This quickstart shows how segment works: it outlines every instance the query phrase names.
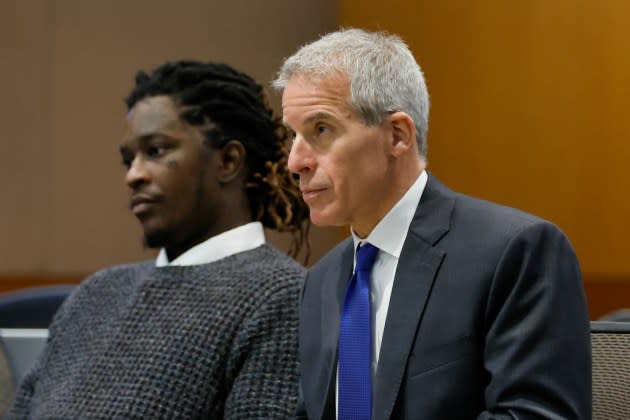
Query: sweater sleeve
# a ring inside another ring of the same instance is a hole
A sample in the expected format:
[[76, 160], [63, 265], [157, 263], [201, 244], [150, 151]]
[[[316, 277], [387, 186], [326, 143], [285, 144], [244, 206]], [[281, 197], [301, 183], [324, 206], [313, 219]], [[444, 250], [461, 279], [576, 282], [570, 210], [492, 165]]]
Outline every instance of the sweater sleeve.
[[24, 377], [16, 391], [15, 398], [13, 404], [10, 408], [5, 419], [10, 420], [24, 419], [28, 417], [30, 407], [30, 403], [35, 385], [41, 369], [40, 365], [41, 357], [35, 367]]
[[75, 302], [81, 300], [80, 295], [84, 293], [85, 286], [79, 286], [74, 291], [65, 301], [56, 313], [48, 329], [49, 334], [46, 345], [41, 354], [36, 361], [32, 369], [26, 374], [17, 388], [14, 401], [6, 417], [7, 420], [27, 419], [31, 410], [32, 398], [37, 385], [43, 372], [45, 372], [48, 360], [54, 344], [57, 331], [63, 331], [70, 317], [69, 316], [75, 306]]
[[298, 379], [297, 342], [299, 285], [296, 283], [276, 290], [254, 311], [252, 316], [245, 321], [237, 335], [232, 353], [234, 364], [232, 368], [234, 372], [234, 378], [225, 403], [224, 418], [272, 419], [289, 418], [293, 415], [297, 403]]
[[45, 383], [50, 387], [56, 385], [56, 381], [50, 372], [51, 359], [59, 359], [67, 349], [68, 342], [64, 340], [64, 335], [69, 335], [68, 331], [76, 331], [82, 328], [81, 319], [90, 318], [95, 306], [93, 305], [94, 299], [100, 296], [97, 292], [103, 284], [110, 284], [115, 280], [126, 280], [119, 274], [128, 271], [125, 266], [118, 269], [113, 268], [100, 271], [88, 277], [77, 287], [73, 291], [57, 311], [48, 329], [48, 339], [45, 347], [32, 369], [25, 375], [18, 387], [14, 402], [5, 419], [25, 419], [33, 416], [33, 412], [37, 412], [41, 403], [36, 392], [39, 385]]

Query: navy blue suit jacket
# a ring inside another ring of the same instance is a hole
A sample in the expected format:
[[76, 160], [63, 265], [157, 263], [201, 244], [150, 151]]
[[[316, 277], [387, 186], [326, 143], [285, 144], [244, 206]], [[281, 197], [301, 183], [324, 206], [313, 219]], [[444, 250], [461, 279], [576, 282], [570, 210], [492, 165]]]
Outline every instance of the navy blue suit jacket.
[[[373, 419], [463, 420], [468, 419], [589, 419], [591, 415], [591, 360], [588, 316], [578, 262], [566, 236], [551, 223], [519, 211], [454, 193], [430, 175], [404, 244], [396, 272], [373, 389]], [[340, 315], [346, 288], [352, 274], [353, 258], [353, 240], [348, 239], [337, 246], [311, 269], [304, 285], [300, 313], [300, 336], [301, 385], [297, 418], [334, 419], [338, 332]]]

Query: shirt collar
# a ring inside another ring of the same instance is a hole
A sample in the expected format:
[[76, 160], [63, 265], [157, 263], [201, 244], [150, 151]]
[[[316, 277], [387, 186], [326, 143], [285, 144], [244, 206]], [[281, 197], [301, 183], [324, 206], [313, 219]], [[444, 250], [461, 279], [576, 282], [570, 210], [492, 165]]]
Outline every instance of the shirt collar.
[[263, 226], [260, 222], [252, 222], [224, 232], [218, 235], [214, 236], [199, 244], [191, 248], [169, 263], [165, 249], [161, 249], [156, 261], [156, 266], [161, 267], [170, 265], [175, 266], [186, 266], [204, 264], [210, 263], [234, 254], [250, 250], [262, 245], [265, 243], [265, 238]]
[[427, 182], [428, 176], [424, 169], [417, 179], [402, 197], [379, 222], [365, 240], [360, 238], [355, 233], [351, 228], [355, 251], [359, 244], [365, 241], [377, 247], [381, 250], [399, 259], [406, 236]]

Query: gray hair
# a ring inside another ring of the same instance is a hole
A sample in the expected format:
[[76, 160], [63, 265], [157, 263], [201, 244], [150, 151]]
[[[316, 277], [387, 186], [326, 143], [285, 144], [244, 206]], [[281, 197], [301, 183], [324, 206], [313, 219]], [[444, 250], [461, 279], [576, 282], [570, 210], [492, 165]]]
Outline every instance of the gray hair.
[[413, 120], [416, 127], [416, 138], [421, 156], [426, 157], [429, 103], [428, 93], [422, 72], [408, 47], [400, 37], [382, 32], [369, 32], [359, 29], [344, 29], [324, 36], [314, 42], [304, 45], [294, 54], [285, 60], [276, 79], [272, 83], [273, 87], [280, 91], [284, 89], [291, 78], [298, 75], [310, 78], [328, 78], [342, 76], [347, 76], [350, 83], [350, 93], [349, 104], [367, 125], [376, 125], [382, 122], [389, 113], [400, 111], [407, 113]]

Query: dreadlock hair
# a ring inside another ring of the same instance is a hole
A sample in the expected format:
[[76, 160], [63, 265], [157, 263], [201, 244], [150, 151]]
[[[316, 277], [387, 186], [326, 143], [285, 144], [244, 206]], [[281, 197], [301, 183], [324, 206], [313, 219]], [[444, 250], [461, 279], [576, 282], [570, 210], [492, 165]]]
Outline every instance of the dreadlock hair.
[[182, 119], [204, 131], [206, 143], [210, 148], [219, 149], [230, 140], [239, 140], [246, 150], [246, 163], [250, 171], [245, 186], [253, 217], [267, 227], [283, 232], [291, 232], [292, 240], [289, 252], [294, 258], [305, 244], [307, 262], [310, 251], [310, 245], [307, 238], [309, 227], [308, 208], [301, 198], [297, 179], [288, 171], [287, 164], [289, 148], [287, 143], [288, 135], [279, 118], [274, 116], [261, 86], [250, 77], [222, 63], [205, 63], [189, 60], [167, 62], [157, 67], [150, 75], [140, 70], [136, 75], [134, 88], [125, 101], [129, 110], [141, 99], [152, 96], [165, 95], [171, 96], [180, 107]]

